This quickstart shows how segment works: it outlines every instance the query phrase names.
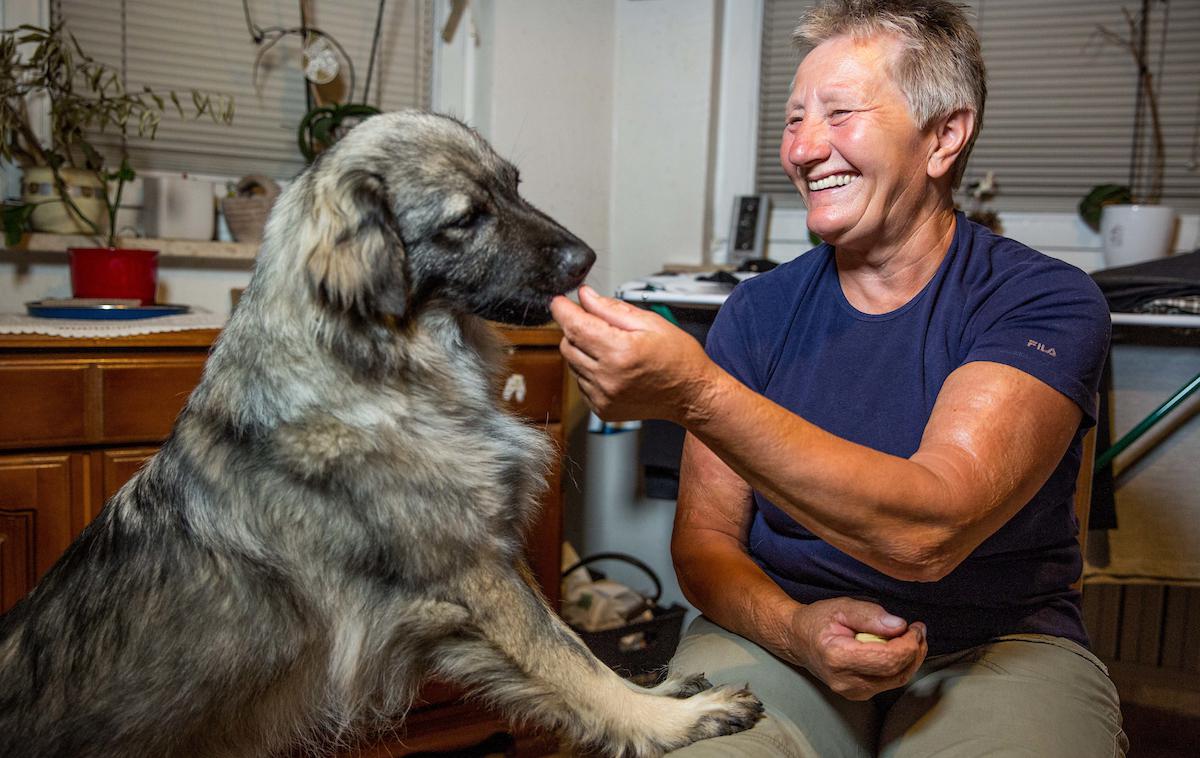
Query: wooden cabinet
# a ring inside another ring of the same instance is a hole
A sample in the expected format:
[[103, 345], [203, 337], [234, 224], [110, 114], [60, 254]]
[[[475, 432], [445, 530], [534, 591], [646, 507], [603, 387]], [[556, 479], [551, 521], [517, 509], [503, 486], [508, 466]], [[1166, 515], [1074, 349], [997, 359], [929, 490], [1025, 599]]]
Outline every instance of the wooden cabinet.
[[[198, 330], [108, 339], [72, 339], [33, 335], [0, 335], [0, 612], [8, 609], [36, 583], [109, 498], [156, 451], [199, 378], [216, 330]], [[501, 391], [507, 406], [548, 431], [560, 452], [563, 448], [564, 367], [557, 348], [561, 333], [555, 328], [504, 328], [500, 331], [510, 345], [509, 367]], [[457, 700], [453, 689], [432, 685], [402, 727], [403, 743], [381, 744], [360, 750], [357, 755], [400, 755], [419, 750], [464, 748], [507, 728], [495, 715]], [[528, 538], [528, 559], [544, 593], [558, 607], [562, 512], [560, 464], [552, 468], [541, 515]]]
[[119, 488], [167, 435], [175, 417], [200, 376], [215, 330], [112, 339], [70, 339], [31, 335], [0, 335], [0, 611], [6, 610], [28, 592], [103, 505], [104, 500]]
[[56, 453], [40, 455], [0, 456], [0, 610], [5, 610], [27, 593], [67, 547], [74, 536], [72, 525], [76, 502], [86, 489], [85, 482], [86, 459], [78, 454]]

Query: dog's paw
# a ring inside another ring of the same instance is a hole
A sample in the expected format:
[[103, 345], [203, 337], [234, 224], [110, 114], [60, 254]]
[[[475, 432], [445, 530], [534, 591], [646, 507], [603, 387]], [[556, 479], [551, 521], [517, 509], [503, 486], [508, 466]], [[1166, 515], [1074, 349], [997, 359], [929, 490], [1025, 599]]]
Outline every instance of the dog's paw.
[[733, 734], [748, 729], [760, 720], [763, 714], [763, 703], [745, 687], [737, 688], [726, 684], [708, 689], [689, 698], [688, 703], [698, 705], [701, 712], [688, 734], [687, 744], [703, 739]]
[[713, 686], [703, 673], [684, 676], [670, 676], [661, 684], [653, 690], [654, 694], [681, 699], [685, 699], [704, 691], [710, 690]]
[[612, 758], [656, 758], [700, 740], [737, 733], [751, 727], [762, 717], [763, 705], [748, 689], [725, 685], [713, 687], [702, 674], [683, 677], [670, 677], [652, 691], [642, 691], [649, 697], [641, 701], [642, 707], [633, 710], [633, 720], [622, 725], [610, 723], [604, 735], [580, 735], [571, 754], [577, 756]]

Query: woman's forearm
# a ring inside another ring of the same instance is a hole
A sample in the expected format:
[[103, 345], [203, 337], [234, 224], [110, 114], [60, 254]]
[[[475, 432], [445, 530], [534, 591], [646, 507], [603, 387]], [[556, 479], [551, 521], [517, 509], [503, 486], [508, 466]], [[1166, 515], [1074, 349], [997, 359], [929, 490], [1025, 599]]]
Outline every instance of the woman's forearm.
[[906, 579], [915, 566], [928, 565], [933, 557], [925, 553], [944, 543], [949, 528], [945, 509], [939, 505], [947, 499], [945, 488], [936, 475], [917, 463], [867, 448], [832, 435], [749, 389], [722, 371], [710, 381], [709, 396], [682, 420], [690, 431], [760, 493], [822, 539], [883, 572]]
[[677, 535], [671, 547], [679, 583], [687, 600], [708, 618], [729, 631], [751, 640], [783, 659], [798, 665], [804, 665], [794, 657], [791, 620], [799, 605], [793, 600], [753, 562], [739, 546], [721, 539], [689, 540], [687, 536]]
[[681, 422], [734, 472], [821, 539], [882, 572], [904, 580], [933, 581], [946, 575], [1027, 503], [1056, 469], [1079, 426], [1082, 411], [1069, 398], [1020, 370], [997, 363], [973, 362], [956, 369], [943, 383], [916, 452], [907, 459], [874, 450], [828, 433], [748, 388], [710, 362], [697, 386], [705, 388], [682, 415]]

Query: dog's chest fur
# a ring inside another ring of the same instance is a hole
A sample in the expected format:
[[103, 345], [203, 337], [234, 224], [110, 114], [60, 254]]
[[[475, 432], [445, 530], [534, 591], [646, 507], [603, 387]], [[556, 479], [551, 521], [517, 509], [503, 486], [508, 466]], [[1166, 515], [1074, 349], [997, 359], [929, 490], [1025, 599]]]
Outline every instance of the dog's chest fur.
[[[265, 410], [255, 407], [253, 385], [273, 382], [240, 346], [240, 330], [232, 330], [212, 358], [221, 369], [195, 394], [179, 433], [200, 436], [188, 449], [209, 451], [202, 467], [214, 476], [257, 482], [272, 481], [272, 490], [237, 499], [245, 503], [292, 501], [290, 506], [236, 514], [252, 523], [251, 531], [306, 524], [315, 550], [330, 522], [359, 533], [379, 556], [370, 560], [413, 582], [451, 572], [455, 564], [483, 554], [516, 557], [522, 542], [522, 530], [535, 515], [551, 450], [546, 435], [498, 408], [496, 377], [505, 357], [492, 331], [477, 319], [433, 314], [414, 326], [395, 347], [395, 372], [382, 380], [357, 378], [319, 354], [284, 365], [294, 391], [291, 405]], [[214, 416], [246, 417], [259, 413], [263, 433], [239, 437], [210, 422]], [[243, 477], [238, 470], [268, 462], [278, 477]], [[290, 349], [296, 356], [306, 355], [305, 349]], [[411, 549], [415, 545], [429, 545], [429, 550]]]

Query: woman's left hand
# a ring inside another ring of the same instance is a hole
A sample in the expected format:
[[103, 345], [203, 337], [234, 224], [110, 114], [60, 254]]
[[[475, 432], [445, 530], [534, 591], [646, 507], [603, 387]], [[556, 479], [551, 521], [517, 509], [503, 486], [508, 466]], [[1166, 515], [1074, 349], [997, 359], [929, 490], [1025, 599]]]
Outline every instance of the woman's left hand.
[[589, 403], [598, 415], [609, 421], [655, 418], [677, 421], [700, 410], [705, 402], [705, 389], [719, 370], [708, 358], [697, 340], [658, 315], [621, 301], [601, 296], [588, 286], [579, 289], [580, 306], [560, 295], [551, 302], [551, 311], [565, 334], [559, 348], [578, 378], [580, 386]]

